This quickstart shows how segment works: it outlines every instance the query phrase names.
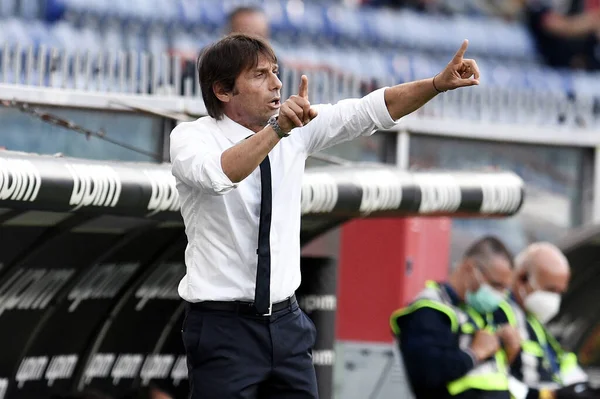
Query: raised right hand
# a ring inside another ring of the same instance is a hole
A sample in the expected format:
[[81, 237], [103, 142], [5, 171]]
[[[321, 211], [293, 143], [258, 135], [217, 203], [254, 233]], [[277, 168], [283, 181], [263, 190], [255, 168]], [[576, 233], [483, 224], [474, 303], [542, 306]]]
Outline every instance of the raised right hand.
[[475, 334], [473, 340], [471, 344], [471, 349], [478, 361], [481, 361], [489, 358], [495, 354], [500, 348], [500, 341], [498, 337], [492, 333], [486, 330], [478, 330]]
[[302, 75], [298, 95], [293, 95], [282, 104], [279, 112], [278, 121], [280, 127], [285, 133], [289, 133], [294, 128], [304, 126], [317, 116], [317, 111], [310, 107], [310, 103], [308, 99], [308, 78], [304, 75]]

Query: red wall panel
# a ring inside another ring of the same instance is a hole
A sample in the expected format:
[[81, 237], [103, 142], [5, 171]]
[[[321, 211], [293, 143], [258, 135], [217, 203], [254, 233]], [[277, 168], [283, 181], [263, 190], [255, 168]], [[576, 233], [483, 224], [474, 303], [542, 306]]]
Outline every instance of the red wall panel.
[[450, 246], [450, 229], [451, 223], [449, 218], [378, 218], [356, 220], [344, 225], [341, 232], [338, 278], [337, 324], [336, 339], [371, 342], [392, 342], [388, 320], [391, 313], [396, 309], [407, 304], [423, 287], [426, 280], [445, 280], [448, 274]]

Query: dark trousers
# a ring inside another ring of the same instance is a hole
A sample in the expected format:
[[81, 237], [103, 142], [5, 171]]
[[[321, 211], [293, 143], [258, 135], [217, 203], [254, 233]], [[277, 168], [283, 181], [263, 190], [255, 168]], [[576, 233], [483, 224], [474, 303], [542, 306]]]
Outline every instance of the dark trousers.
[[182, 331], [184, 345], [186, 350], [191, 399], [318, 399], [316, 376], [312, 358], [312, 350], [316, 337], [315, 326], [305, 313], [295, 303], [289, 307], [266, 317], [244, 315], [231, 312], [199, 309], [189, 306]]

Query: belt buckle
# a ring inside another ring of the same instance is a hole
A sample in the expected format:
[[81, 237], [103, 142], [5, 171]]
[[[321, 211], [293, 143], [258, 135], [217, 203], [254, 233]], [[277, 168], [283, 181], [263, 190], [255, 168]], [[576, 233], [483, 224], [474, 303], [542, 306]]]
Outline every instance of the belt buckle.
[[270, 303], [268, 309], [267, 313], [262, 314], [261, 316], [263, 316], [267, 317], [272, 315], [272, 305], [273, 307], [272, 303]]

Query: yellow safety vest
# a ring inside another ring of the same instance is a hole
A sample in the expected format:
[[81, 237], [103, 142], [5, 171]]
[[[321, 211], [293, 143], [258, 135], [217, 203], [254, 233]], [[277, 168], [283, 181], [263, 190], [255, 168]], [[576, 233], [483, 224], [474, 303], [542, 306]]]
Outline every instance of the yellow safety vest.
[[[570, 376], [576, 373], [580, 373], [577, 357], [574, 353], [564, 351], [560, 345], [552, 335], [548, 333], [541, 323], [532, 314], [527, 314], [513, 301], [505, 301], [501, 303], [500, 307], [505, 314], [510, 325], [516, 328], [520, 331], [523, 340], [521, 346], [523, 353], [527, 354], [538, 359], [538, 364], [542, 364], [547, 361], [544, 347], [548, 344], [552, 347], [556, 354], [560, 372], [556, 373], [552, 376], [552, 381], [539, 381], [539, 383], [549, 382], [553, 382], [561, 386], [566, 383], [571, 384]], [[528, 332], [526, 322], [530, 325], [535, 334], [535, 337], [530, 337]], [[534, 367], [536, 365], [528, 363], [529, 367]], [[538, 373], [535, 369], [532, 374]]]
[[[486, 328], [491, 329], [491, 326], [487, 326], [483, 318], [474, 310], [467, 306], [463, 308], [455, 306], [442, 295], [439, 285], [432, 281], [428, 281], [424, 290], [420, 293], [412, 304], [405, 308], [394, 311], [390, 318], [390, 324], [393, 332], [398, 338], [401, 333], [398, 321], [403, 317], [419, 309], [427, 307], [441, 312], [449, 317], [452, 333], [459, 334], [459, 345], [463, 350], [470, 346], [473, 334], [478, 330]], [[474, 389], [485, 391], [506, 391], [508, 396], [508, 369], [505, 352], [499, 351], [494, 358], [479, 364], [464, 376], [454, 381], [449, 382], [446, 387], [450, 395], [457, 396], [469, 390]], [[469, 316], [476, 322], [475, 327], [469, 320]]]

